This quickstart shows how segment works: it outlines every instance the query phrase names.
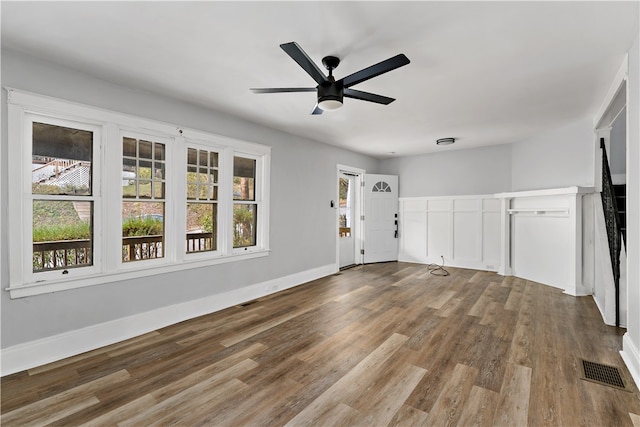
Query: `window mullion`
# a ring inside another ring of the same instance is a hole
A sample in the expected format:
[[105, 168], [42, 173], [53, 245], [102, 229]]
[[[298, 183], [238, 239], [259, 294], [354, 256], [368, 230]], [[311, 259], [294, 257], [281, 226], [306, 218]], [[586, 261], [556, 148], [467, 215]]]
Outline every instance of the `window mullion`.
[[186, 185], [186, 143], [184, 137], [179, 137], [175, 138], [171, 148], [170, 147], [171, 156], [166, 157], [172, 161], [167, 162], [167, 181], [169, 185], [167, 189], [173, 200], [167, 200], [168, 206], [170, 206], [172, 211], [172, 232], [169, 233], [172, 237], [174, 244], [172, 245], [173, 255], [178, 262], [183, 261], [185, 257], [186, 215]]
[[[119, 129], [115, 124], [106, 124], [104, 131], [102, 151], [103, 155], [103, 174], [101, 181], [104, 202], [102, 206], [103, 222], [102, 246], [104, 263], [104, 271], [113, 271], [118, 269], [121, 263], [122, 216], [121, 214], [122, 192], [121, 137]], [[114, 175], [113, 171], [117, 171]]]
[[226, 148], [221, 153], [219, 179], [219, 227], [219, 246], [222, 253], [228, 255], [232, 253], [233, 249], [233, 235], [232, 231], [233, 223], [233, 157], [234, 153], [232, 148]]
[[269, 235], [268, 231], [269, 215], [269, 187], [270, 155], [263, 155], [257, 165], [256, 176], [258, 180], [256, 191], [257, 195], [256, 198], [259, 204], [258, 211], [258, 227], [257, 244], [260, 249], [268, 249], [269, 245]]

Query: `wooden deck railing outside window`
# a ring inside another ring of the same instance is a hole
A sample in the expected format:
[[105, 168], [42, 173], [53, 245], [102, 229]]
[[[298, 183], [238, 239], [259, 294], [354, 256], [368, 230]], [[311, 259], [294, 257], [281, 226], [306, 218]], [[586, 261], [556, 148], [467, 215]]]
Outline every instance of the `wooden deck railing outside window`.
[[[33, 271], [38, 272], [71, 268], [92, 265], [92, 245], [89, 239], [40, 242], [33, 243]], [[159, 258], [163, 257], [163, 235], [153, 235], [151, 236], [136, 236], [124, 237], [122, 243], [122, 262]], [[213, 233], [186, 233], [186, 252], [191, 253], [215, 250]]]

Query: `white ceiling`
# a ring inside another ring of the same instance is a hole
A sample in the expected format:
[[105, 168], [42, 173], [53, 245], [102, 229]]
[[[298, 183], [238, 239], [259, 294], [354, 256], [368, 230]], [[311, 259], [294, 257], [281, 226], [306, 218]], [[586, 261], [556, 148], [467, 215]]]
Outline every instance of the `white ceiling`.
[[[514, 142], [580, 118], [593, 117], [624, 57], [638, 33], [639, 2], [476, 2], [105, 2], [2, 2], [2, 45], [52, 60], [117, 83], [160, 93], [209, 108], [224, 111], [270, 127], [379, 157], [401, 156]], [[252, 94], [249, 87], [315, 87], [315, 83], [278, 45], [295, 40], [320, 67], [322, 56], [335, 55], [342, 59], [334, 75], [340, 78], [402, 52], [408, 56], [411, 64], [352, 87], [398, 99], [387, 106], [346, 98], [342, 110], [315, 116], [309, 115], [315, 104], [315, 93]], [[459, 141], [452, 147], [436, 147], [436, 138], [455, 137]]]

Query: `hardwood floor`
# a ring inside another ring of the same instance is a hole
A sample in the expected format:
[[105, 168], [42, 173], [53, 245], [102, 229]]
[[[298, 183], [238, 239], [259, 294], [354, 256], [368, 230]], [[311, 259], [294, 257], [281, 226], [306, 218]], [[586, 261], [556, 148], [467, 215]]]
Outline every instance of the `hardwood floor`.
[[[451, 268], [449, 277], [432, 276], [424, 264], [390, 263], [361, 266], [247, 304], [181, 323], [130, 340], [2, 378], [2, 426], [49, 425], [101, 425], [322, 426], [496, 425], [513, 426], [640, 426], [640, 396], [619, 355], [623, 330], [604, 325], [592, 297], [571, 297], [554, 288], [516, 278], [499, 276], [493, 273]], [[580, 379], [580, 358], [618, 367], [630, 392]]]

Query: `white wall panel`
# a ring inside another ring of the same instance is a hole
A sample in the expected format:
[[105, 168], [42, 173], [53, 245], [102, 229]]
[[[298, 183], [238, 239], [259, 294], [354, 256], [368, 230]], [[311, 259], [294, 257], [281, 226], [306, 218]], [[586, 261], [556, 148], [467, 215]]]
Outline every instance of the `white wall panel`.
[[405, 213], [400, 218], [401, 229], [400, 236], [400, 251], [403, 255], [403, 260], [410, 262], [426, 263], [426, 241], [427, 237], [426, 218], [427, 216], [425, 211], [421, 212], [414, 212], [410, 211]]
[[453, 259], [459, 262], [478, 262], [481, 260], [480, 245], [482, 234], [478, 227], [481, 214], [477, 209], [475, 212], [454, 212], [453, 217]]
[[451, 247], [450, 230], [450, 213], [445, 211], [427, 212], [427, 260], [430, 262], [440, 262], [440, 257], [450, 258]]
[[[487, 270], [497, 270], [500, 258], [500, 249], [499, 245], [500, 233], [500, 214], [498, 210], [488, 211], [483, 212], [482, 227], [482, 260]], [[498, 208], [499, 210], [499, 200], [498, 202]]]
[[548, 217], [532, 214], [514, 214], [512, 218], [512, 245], [513, 275], [530, 280], [564, 289], [564, 285], [568, 279], [568, 270], [570, 263], [568, 258], [569, 248], [569, 216], [560, 216]]
[[468, 196], [405, 198], [400, 198], [400, 213], [401, 227], [399, 260], [403, 261], [423, 263], [442, 263], [443, 256], [445, 265], [467, 268], [472, 268], [496, 271], [499, 264], [500, 250], [500, 201], [490, 196]]

